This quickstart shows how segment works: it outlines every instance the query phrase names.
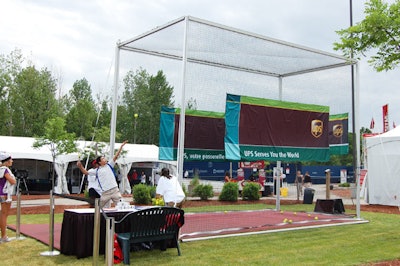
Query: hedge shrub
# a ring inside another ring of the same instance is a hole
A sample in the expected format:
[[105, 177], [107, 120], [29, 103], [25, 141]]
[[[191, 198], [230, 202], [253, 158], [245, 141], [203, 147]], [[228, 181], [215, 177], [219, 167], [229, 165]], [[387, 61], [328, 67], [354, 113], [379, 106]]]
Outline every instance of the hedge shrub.
[[206, 185], [200, 184], [195, 187], [193, 191], [193, 196], [197, 196], [200, 197], [201, 200], [207, 200], [212, 197], [214, 196], [213, 188], [212, 185]]
[[219, 200], [222, 201], [237, 201], [238, 199], [238, 183], [234, 182], [228, 182], [224, 184], [220, 195], [219, 196]]
[[152, 202], [151, 191], [151, 187], [144, 184], [138, 184], [134, 186], [133, 187], [133, 199], [136, 204], [142, 204], [147, 205], [151, 203]]
[[260, 198], [260, 191], [259, 193], [260, 188], [260, 184], [256, 182], [246, 182], [245, 186], [243, 187], [242, 196], [243, 200], [259, 200]]

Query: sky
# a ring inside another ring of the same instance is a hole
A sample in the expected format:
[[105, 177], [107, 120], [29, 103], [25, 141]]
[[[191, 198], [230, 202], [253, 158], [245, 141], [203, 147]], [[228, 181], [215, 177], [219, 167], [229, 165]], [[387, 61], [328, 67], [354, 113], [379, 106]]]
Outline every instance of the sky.
[[[74, 0], [0, 0], [0, 54], [7, 55], [17, 48], [38, 68], [47, 67], [57, 79], [62, 93], [67, 93], [75, 81], [84, 78], [88, 80], [94, 93], [112, 94], [116, 42], [130, 39], [173, 20], [187, 15], [277, 39], [337, 54], [333, 49], [333, 43], [340, 39], [335, 31], [346, 28], [350, 25], [350, 0], [213, 0], [92, 0], [85, 1]], [[383, 127], [382, 114], [382, 106], [388, 104], [390, 129], [394, 124], [400, 124], [400, 93], [396, 93], [400, 86], [400, 69], [377, 73], [367, 62], [367, 57], [360, 60], [360, 127], [369, 127], [372, 117], [375, 122], [374, 132], [381, 132]], [[354, 0], [353, 5], [353, 25], [362, 20], [364, 15], [365, 0]]]

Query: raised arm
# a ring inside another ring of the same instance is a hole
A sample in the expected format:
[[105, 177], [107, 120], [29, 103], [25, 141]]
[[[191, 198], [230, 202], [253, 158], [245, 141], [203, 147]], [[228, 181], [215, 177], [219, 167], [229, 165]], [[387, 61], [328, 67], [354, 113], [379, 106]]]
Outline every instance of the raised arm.
[[84, 168], [81, 162], [81, 161], [78, 160], [77, 163], [77, 165], [80, 170], [84, 175], [88, 175], [88, 171]]
[[125, 140], [121, 145], [117, 152], [115, 154], [113, 158], [113, 160], [115, 163], [120, 154], [123, 148], [123, 147], [127, 142], [127, 140]]

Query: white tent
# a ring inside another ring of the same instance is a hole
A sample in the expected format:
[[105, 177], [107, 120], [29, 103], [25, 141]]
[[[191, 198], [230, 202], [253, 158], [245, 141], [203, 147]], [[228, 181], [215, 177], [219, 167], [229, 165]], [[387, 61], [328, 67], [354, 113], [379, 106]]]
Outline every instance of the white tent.
[[[121, 174], [123, 178], [120, 185], [120, 191], [123, 193], [131, 193], [131, 189], [127, 177], [129, 171], [133, 162], [149, 162], [166, 163], [158, 160], [158, 147], [154, 145], [134, 144], [126, 144], [123, 149], [123, 152], [118, 159], [117, 162], [120, 167]], [[53, 163], [53, 159], [49, 147], [45, 146], [38, 149], [33, 149], [34, 138], [22, 137], [18, 137], [0, 136], [0, 150], [5, 151], [11, 154], [13, 159], [28, 159], [45, 161]], [[79, 153], [72, 153], [60, 155], [55, 158], [55, 171], [57, 175], [57, 185], [54, 189], [54, 192], [58, 194], [69, 194], [66, 177], [66, 173], [69, 163], [77, 161], [79, 158]], [[86, 148], [95, 144], [91, 142], [77, 141], [78, 150], [82, 151]], [[105, 153], [109, 153], [109, 146], [104, 147]], [[122, 144], [118, 143], [114, 146], [117, 150]]]
[[393, 128], [394, 129], [382, 134], [372, 137], [366, 137], [367, 167], [368, 172], [367, 177], [367, 185], [368, 191], [367, 202], [370, 204], [375, 204], [395, 206], [400, 206], [400, 131], [400, 127]]

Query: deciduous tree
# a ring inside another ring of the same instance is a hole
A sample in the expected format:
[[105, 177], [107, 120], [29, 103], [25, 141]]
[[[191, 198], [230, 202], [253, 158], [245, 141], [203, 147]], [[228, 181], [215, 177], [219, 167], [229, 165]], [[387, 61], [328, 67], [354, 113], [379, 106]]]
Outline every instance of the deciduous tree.
[[355, 25], [348, 28], [337, 31], [340, 37], [340, 42], [334, 43], [334, 49], [342, 51], [346, 56], [360, 58], [360, 56], [366, 56], [368, 52], [373, 52], [368, 61], [377, 71], [391, 70], [398, 66], [400, 62], [400, 1], [397, 0], [390, 5], [381, 0], [371, 0], [365, 4], [365, 19]]
[[122, 133], [122, 136], [133, 143], [135, 139], [137, 143], [158, 145], [159, 139], [159, 124], [161, 105], [169, 106], [173, 105], [172, 94], [173, 96], [173, 87], [169, 85], [162, 71], [158, 71], [157, 75], [151, 76], [146, 70], [140, 69], [135, 72], [129, 71], [124, 79], [124, 89], [122, 103], [122, 107], [118, 110], [120, 118], [123, 113], [123, 117], [118, 119], [117, 131]]

